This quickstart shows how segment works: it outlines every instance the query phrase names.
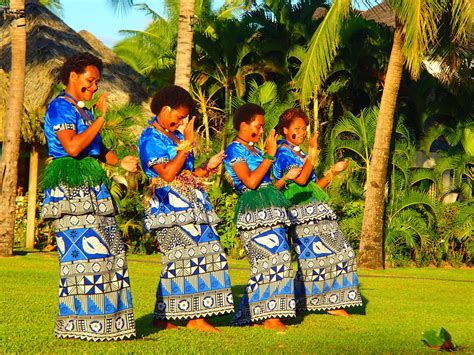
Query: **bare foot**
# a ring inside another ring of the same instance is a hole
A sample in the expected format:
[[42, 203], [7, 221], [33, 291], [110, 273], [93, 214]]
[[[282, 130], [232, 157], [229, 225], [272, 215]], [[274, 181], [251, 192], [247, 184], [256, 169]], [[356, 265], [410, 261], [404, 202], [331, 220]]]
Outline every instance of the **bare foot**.
[[222, 331], [210, 324], [203, 318], [201, 318], [197, 319], [189, 320], [186, 326], [186, 328], [209, 332], [221, 333]]
[[164, 320], [153, 319], [152, 324], [153, 327], [165, 329], [179, 329], [179, 327], [168, 321]]
[[343, 309], [337, 309], [335, 310], [328, 310], [327, 313], [332, 315], [339, 316], [347, 318], [348, 318], [352, 317]]
[[288, 327], [278, 318], [274, 318], [272, 319], [268, 319], [263, 322], [263, 327], [267, 329], [271, 329], [279, 331], [283, 331], [288, 329]]
[[46, 251], [48, 252], [56, 250], [56, 245], [53, 245], [49, 244], [43, 248], [42, 251]]

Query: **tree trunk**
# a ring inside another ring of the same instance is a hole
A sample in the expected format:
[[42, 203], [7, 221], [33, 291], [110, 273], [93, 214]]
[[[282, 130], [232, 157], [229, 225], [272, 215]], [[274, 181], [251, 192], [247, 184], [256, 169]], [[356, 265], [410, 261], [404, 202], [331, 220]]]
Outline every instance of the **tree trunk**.
[[367, 187], [366, 198], [361, 235], [358, 264], [360, 268], [376, 269], [380, 269], [384, 268], [383, 249], [384, 211], [384, 201], [387, 170], [394, 119], [394, 115], [397, 102], [397, 98], [401, 80], [404, 62], [404, 56], [402, 51], [403, 41], [401, 27], [397, 26], [394, 36], [393, 44], [386, 77], [385, 86], [383, 91], [376, 129], [375, 138]]
[[27, 223], [26, 244], [26, 248], [34, 249], [36, 218], [37, 187], [38, 181], [38, 161], [39, 156], [36, 142], [31, 145], [29, 172], [28, 194], [27, 215]]
[[23, 107], [25, 74], [26, 56], [26, 22], [23, 12], [25, 5], [25, 0], [10, 0], [10, 9], [13, 14], [19, 14], [18, 18], [14, 19], [11, 24], [11, 42], [12, 60], [8, 94], [7, 109], [3, 120], [4, 126], [4, 137], [2, 157], [0, 168], [0, 197], [1, 204], [0, 211], [0, 256], [11, 256], [13, 251], [13, 236], [15, 217], [15, 203], [17, 184], [18, 162], [20, 146], [20, 130]]
[[189, 91], [190, 86], [191, 68], [191, 63], [193, 44], [193, 28], [195, 0], [180, 0], [179, 18], [178, 37], [176, 61], [175, 81], [175, 85], [180, 86]]

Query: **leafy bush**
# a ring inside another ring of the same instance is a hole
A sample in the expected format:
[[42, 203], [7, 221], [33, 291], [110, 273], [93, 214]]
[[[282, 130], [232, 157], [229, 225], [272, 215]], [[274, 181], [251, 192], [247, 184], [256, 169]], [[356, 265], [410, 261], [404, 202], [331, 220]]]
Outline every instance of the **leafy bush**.
[[238, 198], [237, 194], [223, 192], [217, 187], [209, 189], [208, 194], [211, 202], [216, 212], [222, 221], [218, 224], [217, 229], [222, 244], [227, 253], [228, 254], [235, 258], [244, 258], [244, 252], [239, 239], [236, 233], [236, 228], [234, 220], [234, 208]]
[[443, 255], [445, 260], [450, 262], [454, 267], [459, 267], [462, 262], [472, 264], [473, 259], [474, 233], [474, 223], [472, 220], [472, 211], [474, 211], [474, 201], [470, 200], [465, 202], [457, 202], [450, 204], [440, 205], [436, 212], [437, 225], [436, 234], [440, 236], [439, 248]]

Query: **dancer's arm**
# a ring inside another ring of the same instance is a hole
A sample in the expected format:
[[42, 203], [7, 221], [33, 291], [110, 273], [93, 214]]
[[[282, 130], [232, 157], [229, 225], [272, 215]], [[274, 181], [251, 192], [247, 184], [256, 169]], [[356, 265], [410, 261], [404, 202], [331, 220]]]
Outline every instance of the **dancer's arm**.
[[[260, 184], [262, 180], [268, 171], [268, 169], [272, 166], [273, 160], [266, 157], [254, 171], [250, 171], [249, 167], [245, 161], [239, 162], [233, 165], [232, 167], [234, 171], [237, 176], [247, 188], [252, 189], [256, 189]], [[277, 134], [273, 129], [268, 136], [266, 140], [266, 155], [270, 157], [274, 157], [277, 149]]]

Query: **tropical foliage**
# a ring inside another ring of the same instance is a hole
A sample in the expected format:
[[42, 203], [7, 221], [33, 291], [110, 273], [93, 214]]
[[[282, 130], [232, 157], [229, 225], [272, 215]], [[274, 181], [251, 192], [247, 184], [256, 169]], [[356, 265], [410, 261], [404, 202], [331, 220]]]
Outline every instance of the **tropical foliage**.
[[[464, 0], [432, 0], [423, 3], [393, 0], [386, 2], [397, 18], [395, 28], [364, 19], [364, 13], [353, 10], [349, 0], [311, 0], [287, 1], [266, 0], [256, 4], [245, 1], [227, 1], [221, 8], [213, 8], [210, 1], [202, 0], [195, 3], [194, 42], [190, 91], [196, 102], [197, 155], [199, 164], [224, 147], [233, 138], [232, 115], [235, 108], [246, 102], [257, 103], [266, 109], [265, 133], [276, 125], [279, 116], [286, 108], [304, 106], [310, 117], [310, 131], [320, 130], [319, 144], [323, 151], [316, 171], [320, 175], [340, 159], [349, 159], [349, 167], [333, 179], [328, 188], [332, 205], [339, 217], [341, 227], [354, 247], [364, 251], [368, 244], [360, 239], [363, 221], [374, 200], [367, 199], [375, 176], [382, 200], [377, 206], [382, 213], [378, 242], [388, 265], [442, 265], [446, 261], [457, 267], [463, 263], [472, 264], [473, 243], [472, 200], [474, 173], [473, 85], [467, 68], [473, 56], [467, 45], [466, 29], [472, 21]], [[165, 1], [165, 15], [160, 15], [145, 4], [137, 5], [151, 21], [144, 31], [122, 31], [126, 38], [114, 47], [114, 52], [145, 77], [150, 96], [158, 88], [174, 82], [178, 33], [179, 4], [175, 1]], [[130, 250], [149, 253], [156, 251], [149, 235], [143, 235], [141, 227], [143, 176], [121, 176], [122, 172], [110, 169], [109, 176], [113, 178], [112, 191], [122, 211], [119, 222]], [[111, 110], [104, 134], [107, 144], [123, 154], [134, 152], [138, 121], [146, 121], [138, 107], [124, 107]], [[242, 252], [233, 223], [233, 208], [237, 198], [218, 175], [209, 190], [209, 195], [222, 220], [218, 228], [223, 244], [229, 254], [239, 258]], [[394, 59], [394, 48], [398, 50], [396, 74], [390, 74], [390, 64]], [[121, 1], [122, 6], [130, 6], [134, 1]], [[36, 129], [35, 121], [31, 120], [31, 133]], [[380, 160], [382, 136], [384, 153]], [[386, 124], [381, 137], [381, 123]]]

